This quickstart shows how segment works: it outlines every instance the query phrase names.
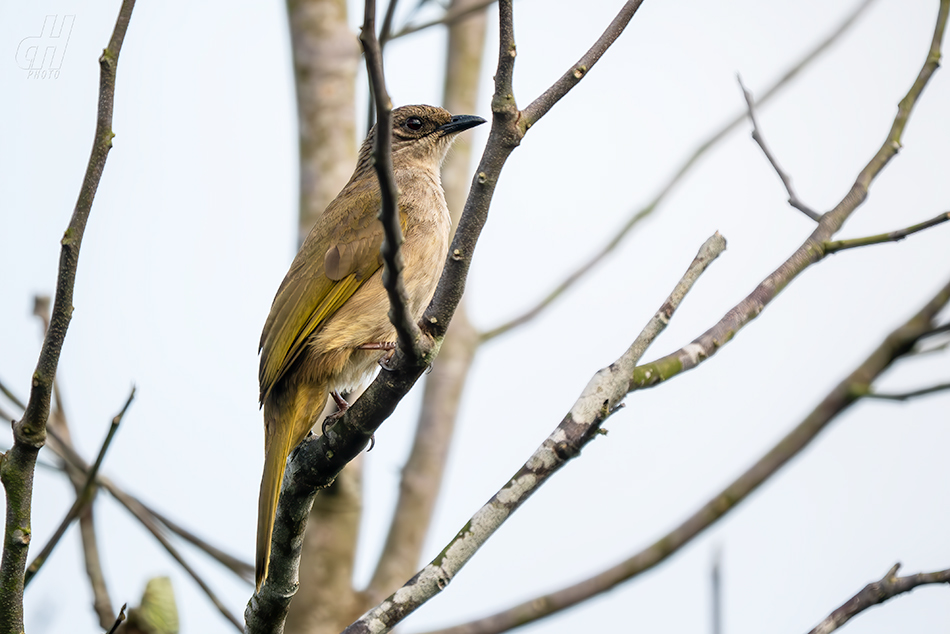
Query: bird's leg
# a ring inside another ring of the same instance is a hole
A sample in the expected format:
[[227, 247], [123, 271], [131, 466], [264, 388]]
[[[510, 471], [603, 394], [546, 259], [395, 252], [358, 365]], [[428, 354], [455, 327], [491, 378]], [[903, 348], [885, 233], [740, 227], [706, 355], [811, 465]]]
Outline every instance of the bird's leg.
[[339, 410], [330, 414], [324, 419], [321, 429], [324, 435], [326, 435], [328, 427], [345, 413], [350, 406], [348, 402], [334, 389], [330, 393]]
[[[328, 415], [322, 424], [322, 431], [325, 436], [329, 427], [329, 426], [344, 414], [350, 407], [349, 403], [335, 390], [330, 393], [339, 410], [329, 415]], [[370, 438], [370, 445], [367, 451], [371, 451], [375, 445], [375, 435], [373, 434]]]
[[383, 369], [390, 370], [389, 362], [394, 354], [396, 346], [396, 342], [372, 342], [370, 343], [362, 344], [358, 349], [377, 350], [384, 350], [389, 352], [379, 359], [379, 364]]
[[394, 350], [396, 346], [396, 342], [370, 342], [359, 345], [357, 349], [370, 350]]

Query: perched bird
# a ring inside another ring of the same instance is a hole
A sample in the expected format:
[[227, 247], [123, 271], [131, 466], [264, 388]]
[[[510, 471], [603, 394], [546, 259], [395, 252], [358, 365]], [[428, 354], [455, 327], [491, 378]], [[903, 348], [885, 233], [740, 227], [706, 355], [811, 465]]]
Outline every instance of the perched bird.
[[[381, 193], [371, 157], [376, 127], [372, 128], [360, 149], [356, 168], [348, 183], [323, 213], [304, 242], [278, 290], [261, 336], [259, 380], [265, 427], [265, 462], [260, 491], [256, 554], [256, 584], [259, 591], [267, 576], [276, 508], [289, 452], [308, 435], [332, 395], [342, 410], [347, 406], [339, 393], [358, 386], [374, 372], [380, 359], [394, 347], [395, 331], [388, 318], [389, 300], [381, 281], [383, 228], [377, 217], [381, 204]], [[399, 218], [404, 237], [402, 250], [409, 314], [417, 321], [432, 297], [446, 258], [451, 223], [440, 180], [440, 166], [456, 134], [485, 122], [481, 117], [466, 115], [453, 116], [442, 108], [424, 105], [399, 107], [393, 111], [392, 158], [398, 197]]]

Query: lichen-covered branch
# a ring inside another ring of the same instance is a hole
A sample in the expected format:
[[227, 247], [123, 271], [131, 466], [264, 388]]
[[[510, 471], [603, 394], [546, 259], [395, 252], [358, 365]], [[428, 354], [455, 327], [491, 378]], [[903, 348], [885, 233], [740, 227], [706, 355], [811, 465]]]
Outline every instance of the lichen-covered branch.
[[736, 507], [760, 486], [806, 447], [839, 415], [866, 394], [869, 385], [916, 344], [932, 327], [933, 321], [950, 300], [950, 280], [917, 314], [888, 335], [882, 342], [853, 372], [830, 391], [808, 416], [747, 470], [679, 525], [633, 556], [576, 584], [534, 598], [484, 618], [426, 634], [498, 634], [552, 615], [614, 588], [663, 562]]
[[31, 535], [31, 513], [33, 478], [37, 453], [45, 442], [54, 379], [73, 308], [72, 301], [82, 238], [113, 138], [112, 117], [117, 63], [135, 0], [125, 0], [122, 5], [110, 41], [100, 57], [100, 79], [98, 113], [92, 150], [73, 215], [62, 239], [56, 296], [50, 323], [33, 376], [30, 398], [23, 416], [13, 427], [14, 444], [0, 462], [0, 477], [6, 493], [6, 516], [3, 553], [0, 572], [0, 633], [23, 633], [23, 578]]
[[684, 275], [669, 296], [630, 347], [618, 360], [595, 374], [564, 419], [505, 486], [472, 517], [440, 554], [402, 587], [347, 628], [345, 634], [386, 633], [412, 612], [444, 589], [461, 569], [501, 525], [536, 491], [555, 473], [572, 459], [578, 456], [584, 446], [597, 436], [602, 424], [620, 405], [627, 392], [627, 377], [645, 350], [662, 331], [689, 290], [698, 278], [725, 248], [725, 240], [717, 233], [706, 241]]
[[512, 9], [512, 0], [502, 0], [499, 4], [499, 55], [492, 106], [493, 119], [491, 132], [434, 297], [422, 319], [423, 330], [435, 344], [431, 353], [422, 358], [403, 354], [398, 347], [390, 363], [363, 394], [325, 434], [305, 440], [291, 455], [275, 520], [270, 579], [261, 592], [252, 597], [245, 612], [248, 632], [277, 632], [282, 623], [293, 592], [269, 592], [267, 586], [295, 588], [300, 555], [301, 537], [306, 526], [306, 515], [312, 507], [316, 491], [329, 485], [346, 464], [359, 454], [377, 429], [390, 415], [397, 404], [420, 377], [435, 354], [462, 296], [471, 260], [480, 232], [486, 221], [491, 198], [502, 167], [527, 130], [519, 121], [522, 117], [517, 108], [512, 88], [515, 48]]
[[[422, 403], [411, 451], [401, 474], [398, 499], [383, 549], [371, 580], [364, 593], [368, 601], [361, 612], [391, 593], [417, 570], [441, 485], [462, 393], [478, 342], [473, 327], [467, 318], [464, 301], [458, 306], [437, 358], [425, 380]], [[449, 26], [443, 105], [450, 113], [475, 112], [487, 22], [484, 10], [453, 22]], [[453, 225], [457, 222], [467, 196], [471, 173], [471, 141], [466, 134], [456, 140], [442, 168], [442, 182]], [[454, 0], [448, 12], [460, 11], [472, 4], [481, 4], [481, 0]]]

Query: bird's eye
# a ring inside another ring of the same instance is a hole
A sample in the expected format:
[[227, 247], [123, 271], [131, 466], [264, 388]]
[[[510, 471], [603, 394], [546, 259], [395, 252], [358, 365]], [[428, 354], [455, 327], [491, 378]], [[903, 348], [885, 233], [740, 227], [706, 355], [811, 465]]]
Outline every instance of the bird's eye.
[[423, 123], [421, 119], [417, 117], [411, 117], [406, 120], [405, 125], [409, 130], [416, 131], [420, 130], [423, 126]]

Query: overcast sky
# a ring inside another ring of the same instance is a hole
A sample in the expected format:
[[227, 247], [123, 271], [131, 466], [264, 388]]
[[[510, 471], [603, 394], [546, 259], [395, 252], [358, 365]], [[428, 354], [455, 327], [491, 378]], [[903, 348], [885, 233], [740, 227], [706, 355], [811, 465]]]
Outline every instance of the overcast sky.
[[[294, 255], [297, 205], [296, 118], [285, 10], [280, 2], [139, 2], [121, 52], [115, 101], [114, 142], [83, 242], [72, 320], [58, 371], [76, 445], [90, 461], [133, 384], [138, 393], [102, 469], [122, 486], [231, 553], [252, 561], [262, 454], [262, 420], [257, 405], [257, 343], [275, 291]], [[945, 225], [898, 243], [840, 253], [803, 274], [712, 360], [659, 388], [634, 394], [600, 437], [517, 512], [443, 593], [406, 622], [410, 632], [477, 617], [580, 579], [636, 552], [680, 522], [782, 437], [893, 328], [915, 311], [950, 277], [950, 226]], [[538, 300], [650, 198], [703, 138], [745, 107], [734, 74], [758, 94], [850, 11], [853, 1], [649, 1], [587, 78], [526, 136], [502, 174], [468, 285], [473, 321], [488, 330]], [[718, 549], [723, 565], [725, 633], [804, 632], [899, 560], [907, 574], [949, 567], [947, 449], [950, 444], [950, 394], [899, 404], [866, 401], [853, 408], [740, 507], [657, 569], [603, 596], [523, 632], [638, 631], [709, 632], [709, 565]], [[712, 325], [803, 242], [814, 223], [786, 204], [786, 194], [744, 125], [708, 154], [651, 219], [586, 280], [532, 324], [488, 345], [479, 353], [465, 397], [443, 492], [424, 556], [427, 561], [516, 470], [559, 421], [594, 372], [619, 356], [655, 311], [705, 239], [718, 229], [729, 247], [698, 284], [647, 358], [677, 350]], [[99, 55], [112, 30], [119, 2], [7, 1], [0, 11], [0, 379], [25, 399], [41, 341], [31, 298], [54, 290], [60, 238], [76, 201], [94, 131]], [[837, 203], [881, 143], [929, 48], [938, 2], [879, 0], [837, 45], [758, 113], [767, 138], [805, 201], [822, 212]], [[840, 235], [854, 237], [905, 227], [949, 209], [950, 75], [941, 69], [927, 88], [904, 134], [902, 152], [886, 169]], [[148, 577], [171, 575], [185, 632], [233, 632], [190, 579], [122, 508], [104, 494], [96, 501], [101, 552], [114, 605], [137, 604]], [[517, 102], [524, 107], [573, 63], [597, 37], [622, 3], [598, 0], [583, 4], [520, 0], [515, 4]], [[98, 632], [75, 527], [26, 593], [26, 624], [32, 633]], [[367, 462], [367, 491], [357, 583], [365, 582], [384, 538], [420, 392], [415, 389], [380, 431]], [[386, 62], [394, 103], [440, 103], [445, 32], [435, 28], [391, 44]], [[948, 630], [948, 589], [930, 587], [871, 611], [847, 625], [851, 633]], [[59, 72], [35, 79], [23, 65], [20, 43], [41, 33], [46, 15], [75, 16]], [[59, 472], [40, 469], [34, 494], [34, 552], [71, 505], [73, 491]], [[879, 386], [896, 392], [950, 380], [948, 353], [900, 363]], [[241, 614], [252, 589], [186, 546], [183, 550], [235, 613]], [[498, 19], [492, 12], [478, 115], [488, 118]], [[479, 151], [489, 131], [485, 125], [471, 133]]]

